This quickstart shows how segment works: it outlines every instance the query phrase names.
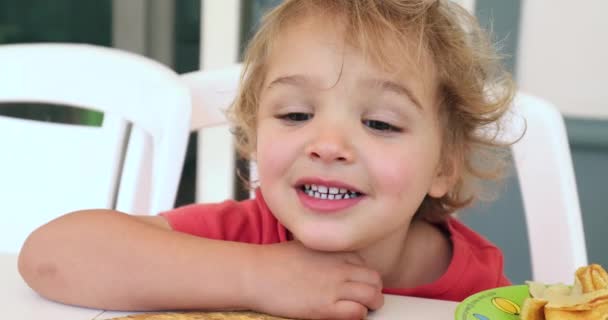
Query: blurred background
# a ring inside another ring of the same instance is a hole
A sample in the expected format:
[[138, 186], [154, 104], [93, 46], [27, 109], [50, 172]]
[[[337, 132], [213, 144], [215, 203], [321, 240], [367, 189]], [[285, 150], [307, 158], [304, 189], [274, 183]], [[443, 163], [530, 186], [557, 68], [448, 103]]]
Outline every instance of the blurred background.
[[[507, 56], [506, 62], [522, 90], [541, 97], [555, 104], [565, 117], [573, 158], [583, 217], [589, 261], [608, 265], [608, 248], [605, 235], [608, 228], [608, 211], [603, 203], [608, 197], [608, 90], [604, 88], [608, 83], [608, 21], [603, 16], [608, 10], [608, 2], [601, 0], [586, 0], [575, 2], [564, 0], [463, 0], [457, 1], [474, 13], [484, 27], [491, 29], [502, 53]], [[124, 49], [158, 60], [180, 73], [225, 65], [238, 61], [243, 48], [254, 31], [262, 14], [282, 0], [103, 0], [91, 1], [69, 0], [0, 0], [0, 44], [36, 42], [64, 42], [87, 43]], [[521, 198], [515, 174], [510, 174], [497, 200], [491, 203], [482, 203], [464, 213], [463, 220], [501, 247], [505, 253], [506, 273], [514, 283], [520, 283], [531, 278], [530, 264]], [[1, 115], [96, 126], [102, 122], [103, 115], [95, 112], [67, 107], [52, 110], [39, 106], [20, 106], [0, 108]], [[195, 202], [196, 134], [192, 134], [176, 205]], [[236, 187], [236, 198], [247, 198], [247, 193]]]

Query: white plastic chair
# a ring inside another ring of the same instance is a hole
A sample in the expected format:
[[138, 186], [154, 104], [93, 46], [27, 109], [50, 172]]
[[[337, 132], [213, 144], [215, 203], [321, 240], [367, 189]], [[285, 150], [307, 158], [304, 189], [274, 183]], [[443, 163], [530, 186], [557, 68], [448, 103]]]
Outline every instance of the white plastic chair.
[[587, 253], [574, 170], [564, 120], [558, 109], [549, 102], [520, 92], [514, 101], [513, 110], [514, 117], [509, 118], [511, 125], [506, 133], [512, 137], [519, 136], [525, 124], [525, 136], [512, 146], [512, 153], [517, 173], [524, 206], [531, 258], [533, 280], [549, 283], [571, 283], [574, 272], [579, 267], [587, 264]]
[[189, 93], [173, 71], [147, 58], [115, 49], [78, 44], [22, 44], [0, 46], [0, 103], [29, 102], [73, 106], [104, 112], [103, 125], [98, 127], [53, 123], [0, 116], [0, 198], [0, 235], [0, 252], [17, 252], [26, 236], [37, 227], [61, 214], [75, 210], [93, 208], [111, 208], [131, 213], [152, 213], [173, 208], [189, 135], [191, 107]]
[[234, 146], [230, 129], [226, 121], [225, 111], [235, 98], [240, 78], [241, 66], [237, 64], [229, 67], [203, 71], [195, 71], [181, 75], [182, 80], [191, 91], [193, 109], [192, 114], [191, 131], [198, 131], [197, 150], [197, 162], [196, 193], [195, 198], [197, 202], [216, 202], [234, 198], [235, 170]]
[[[511, 147], [523, 198], [528, 236], [529, 236], [533, 279], [538, 281], [570, 283], [575, 269], [587, 263], [587, 256], [575, 177], [563, 118], [557, 109], [548, 102], [524, 93], [518, 93], [511, 110], [504, 119], [507, 125], [502, 137], [514, 142], [525, 129], [525, 135]], [[197, 176], [197, 202], [223, 200], [232, 197], [234, 168], [233, 153], [231, 141], [227, 138], [209, 140], [201, 137], [208, 135], [208, 127], [215, 126], [227, 134], [228, 130], [222, 113], [233, 100], [238, 86], [240, 67], [237, 65], [229, 68], [206, 71], [195, 71], [181, 76], [192, 92], [193, 98], [193, 115], [192, 130], [200, 130], [198, 152], [200, 158], [196, 169], [203, 173]]]

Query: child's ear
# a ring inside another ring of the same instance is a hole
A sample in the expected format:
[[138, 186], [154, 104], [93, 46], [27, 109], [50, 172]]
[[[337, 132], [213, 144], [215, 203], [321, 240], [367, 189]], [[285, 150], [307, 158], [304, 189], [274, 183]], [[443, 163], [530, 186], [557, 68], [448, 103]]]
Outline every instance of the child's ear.
[[435, 176], [428, 191], [428, 195], [434, 198], [440, 198], [447, 194], [452, 188], [456, 182], [458, 177], [459, 172], [458, 167], [456, 163], [453, 159], [450, 159], [445, 161], [442, 165], [438, 166]]

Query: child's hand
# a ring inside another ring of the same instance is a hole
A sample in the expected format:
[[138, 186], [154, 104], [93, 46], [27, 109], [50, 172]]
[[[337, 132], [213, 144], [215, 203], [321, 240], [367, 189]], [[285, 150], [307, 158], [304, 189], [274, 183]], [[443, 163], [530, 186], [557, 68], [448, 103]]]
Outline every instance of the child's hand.
[[321, 319], [362, 319], [366, 316], [368, 309], [378, 309], [383, 305], [382, 282], [379, 272], [366, 268], [361, 257], [352, 253], [333, 253], [314, 251], [295, 241], [259, 247], [259, 256], [249, 275], [246, 291], [253, 310], [287, 317]]

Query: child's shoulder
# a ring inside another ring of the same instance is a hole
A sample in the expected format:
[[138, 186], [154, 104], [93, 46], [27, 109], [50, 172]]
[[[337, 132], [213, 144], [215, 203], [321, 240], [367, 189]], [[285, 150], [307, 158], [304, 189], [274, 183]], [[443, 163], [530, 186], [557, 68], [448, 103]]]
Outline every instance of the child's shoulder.
[[451, 236], [453, 251], [453, 256], [450, 268], [453, 272], [453, 275], [457, 275], [462, 281], [476, 284], [478, 290], [487, 289], [506, 284], [508, 283], [504, 275], [504, 264], [502, 250], [483, 236], [468, 227], [456, 219], [450, 218], [447, 223]]
[[194, 203], [185, 205], [163, 212], [158, 214], [165, 217], [187, 215], [191, 216], [202, 215], [208, 216], [216, 214], [259, 215], [272, 215], [265, 202], [260, 192], [256, 191], [254, 198], [242, 200], [227, 199], [227, 200], [217, 202], [199, 203]]
[[[440, 276], [431, 282], [413, 287], [393, 287], [384, 289], [385, 293], [456, 301], [460, 301], [472, 294], [483, 290], [509, 284], [503, 273], [503, 258], [500, 249], [489, 241], [459, 221], [450, 217], [445, 223], [437, 224], [419, 224], [423, 226], [425, 255], [429, 255], [432, 251], [427, 248], [434, 245], [430, 242], [439, 242], [430, 239], [438, 239], [440, 232], [446, 238], [450, 240], [451, 248], [451, 253], [446, 261], [436, 261], [437, 255], [431, 254], [432, 259], [427, 261], [434, 263], [447, 264]], [[425, 272], [432, 269], [427, 262]], [[435, 232], [428, 233], [430, 227], [435, 228]]]
[[446, 227], [449, 233], [453, 243], [463, 244], [471, 248], [480, 249], [499, 250], [498, 247], [482, 235], [467, 226], [456, 218], [451, 217], [446, 220]]
[[173, 230], [207, 238], [263, 244], [285, 241], [287, 237], [287, 230], [281, 225], [268, 208], [261, 195], [256, 193], [256, 198], [238, 201], [231, 200], [215, 203], [202, 203], [186, 205], [172, 210], [160, 213], [167, 221]]

